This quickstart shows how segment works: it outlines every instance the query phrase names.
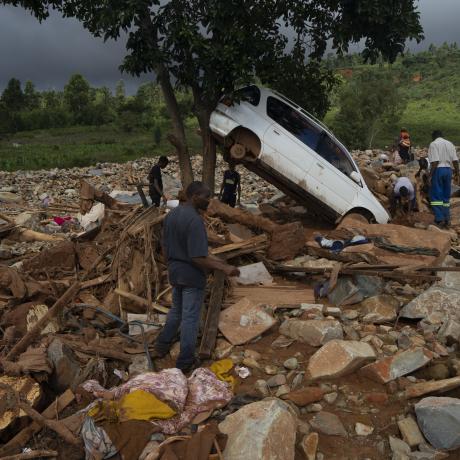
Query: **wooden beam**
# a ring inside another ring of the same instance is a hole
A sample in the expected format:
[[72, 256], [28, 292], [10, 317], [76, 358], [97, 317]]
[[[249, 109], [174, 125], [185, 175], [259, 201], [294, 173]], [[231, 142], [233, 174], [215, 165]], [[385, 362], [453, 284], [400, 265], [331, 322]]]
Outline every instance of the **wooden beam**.
[[119, 288], [115, 288], [114, 292], [119, 295], [140, 305], [144, 306], [148, 309], [152, 306], [155, 310], [159, 311], [159, 312], [167, 314], [169, 311], [169, 309], [163, 306], [156, 303], [152, 303], [152, 305], [145, 299], [141, 297], [131, 293], [125, 291]]
[[[0, 456], [12, 455], [16, 452], [20, 452], [23, 448], [30, 440], [32, 437], [42, 429], [42, 425], [36, 422], [32, 422], [18, 433], [13, 438], [0, 448]], [[49, 419], [56, 418], [57, 415], [74, 401], [75, 396], [71, 390], [67, 390], [62, 394], [45, 409], [41, 414], [44, 418]]]
[[218, 330], [219, 317], [224, 297], [225, 281], [225, 275], [222, 271], [216, 270], [214, 272], [214, 276], [208, 308], [203, 333], [199, 350], [199, 357], [205, 359], [209, 359], [215, 347]]

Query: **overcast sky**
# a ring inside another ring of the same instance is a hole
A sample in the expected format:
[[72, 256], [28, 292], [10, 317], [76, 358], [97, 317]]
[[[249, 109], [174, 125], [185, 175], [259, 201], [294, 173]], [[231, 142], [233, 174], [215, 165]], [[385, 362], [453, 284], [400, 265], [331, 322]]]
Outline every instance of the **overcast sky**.
[[[118, 80], [124, 79], [128, 93], [132, 93], [141, 81], [146, 81], [153, 77], [147, 75], [139, 80], [120, 73], [118, 68], [125, 54], [124, 41], [104, 43], [101, 39], [94, 38], [75, 20], [62, 18], [55, 14], [41, 24], [27, 12], [19, 8], [0, 6], [0, 91], [11, 77], [19, 78], [23, 82], [31, 79], [39, 89], [62, 89], [72, 73], [81, 73], [95, 86], [106, 85], [113, 88]], [[460, 0], [419, 0], [419, 8], [426, 38], [424, 42], [418, 46], [414, 44], [410, 45], [411, 50], [428, 48], [430, 43], [440, 44], [444, 42], [460, 42]], [[350, 51], [356, 51], [358, 47], [352, 47]]]

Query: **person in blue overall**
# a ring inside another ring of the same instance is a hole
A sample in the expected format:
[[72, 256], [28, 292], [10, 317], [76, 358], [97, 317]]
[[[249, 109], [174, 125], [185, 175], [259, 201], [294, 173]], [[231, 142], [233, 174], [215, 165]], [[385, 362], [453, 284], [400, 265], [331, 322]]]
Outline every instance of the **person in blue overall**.
[[432, 136], [433, 142], [430, 144], [428, 152], [428, 159], [430, 163], [430, 203], [434, 213], [435, 220], [435, 224], [441, 227], [448, 227], [450, 224], [450, 206], [452, 173], [452, 166], [455, 171], [455, 179], [458, 183], [459, 177], [459, 162], [455, 146], [449, 141], [443, 138], [441, 131], [433, 131]]
[[234, 208], [236, 204], [240, 205], [241, 190], [240, 175], [235, 169], [235, 165], [233, 162], [229, 162], [229, 168], [224, 173], [223, 181], [219, 195], [219, 200], [224, 203]]

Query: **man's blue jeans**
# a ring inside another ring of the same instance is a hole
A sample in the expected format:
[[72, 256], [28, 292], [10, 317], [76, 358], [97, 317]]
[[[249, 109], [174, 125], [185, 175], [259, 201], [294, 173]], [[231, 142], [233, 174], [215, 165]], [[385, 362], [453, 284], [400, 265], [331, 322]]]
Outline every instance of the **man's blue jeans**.
[[168, 314], [165, 326], [161, 332], [157, 339], [156, 346], [157, 351], [161, 353], [166, 353], [170, 350], [180, 327], [180, 353], [176, 362], [176, 367], [180, 369], [185, 369], [194, 363], [196, 344], [199, 328], [201, 308], [204, 297], [204, 289], [182, 286], [173, 286], [173, 305]]

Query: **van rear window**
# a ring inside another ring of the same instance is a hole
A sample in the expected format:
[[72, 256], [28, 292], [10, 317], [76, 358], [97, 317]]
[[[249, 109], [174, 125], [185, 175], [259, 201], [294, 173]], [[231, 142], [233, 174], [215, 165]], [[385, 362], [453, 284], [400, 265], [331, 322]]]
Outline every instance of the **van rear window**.
[[260, 101], [261, 95], [260, 89], [256, 85], [252, 85], [239, 89], [234, 92], [234, 98], [238, 101], [242, 100], [248, 102], [254, 106], [258, 106]]

